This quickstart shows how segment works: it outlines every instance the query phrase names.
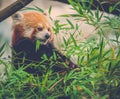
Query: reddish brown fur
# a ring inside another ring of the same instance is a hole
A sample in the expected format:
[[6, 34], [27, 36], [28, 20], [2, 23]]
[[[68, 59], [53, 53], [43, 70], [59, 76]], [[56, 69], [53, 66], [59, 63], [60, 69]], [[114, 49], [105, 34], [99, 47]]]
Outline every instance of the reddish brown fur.
[[23, 36], [24, 30], [23, 25], [22, 27], [19, 23], [18, 25], [14, 26], [14, 29], [12, 37], [12, 45], [16, 45], [14, 44], [19, 41]]
[[25, 29], [30, 27], [34, 28], [34, 29], [31, 36], [29, 38], [33, 40], [34, 39], [35, 39], [34, 35], [37, 31], [37, 29], [40, 23], [41, 23], [43, 27], [41, 28], [45, 28], [48, 29], [48, 27], [51, 34], [49, 41], [49, 42], [53, 42], [54, 38], [54, 35], [52, 31], [52, 28], [48, 20], [44, 14], [43, 13], [39, 13], [34, 11], [32, 12], [23, 13], [23, 17], [24, 15], [23, 19], [19, 20], [21, 21], [17, 23], [13, 28], [12, 44], [12, 46], [16, 44], [16, 42], [17, 42], [22, 38], [24, 37], [24, 31]]

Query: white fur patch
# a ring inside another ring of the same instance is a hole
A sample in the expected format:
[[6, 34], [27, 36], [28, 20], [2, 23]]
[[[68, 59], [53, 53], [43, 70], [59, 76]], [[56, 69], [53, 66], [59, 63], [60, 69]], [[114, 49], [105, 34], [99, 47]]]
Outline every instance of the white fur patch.
[[50, 34], [50, 33], [47, 29], [43, 29], [43, 30], [36, 33], [35, 37], [38, 39], [39, 39], [45, 40], [46, 39], [45, 36], [47, 34], [51, 35]]
[[29, 29], [25, 29], [24, 33], [24, 37], [26, 37], [30, 38], [32, 33], [33, 33], [34, 29], [35, 28], [27, 28]]

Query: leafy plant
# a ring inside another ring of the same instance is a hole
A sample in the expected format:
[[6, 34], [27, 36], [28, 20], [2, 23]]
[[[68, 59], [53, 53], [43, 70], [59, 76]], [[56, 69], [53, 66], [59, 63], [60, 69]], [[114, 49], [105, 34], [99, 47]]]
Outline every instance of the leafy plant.
[[[98, 37], [96, 38], [92, 38], [88, 39], [85, 41], [81, 42], [77, 42], [74, 35], [76, 33], [80, 34], [78, 23], [74, 25], [69, 19], [66, 19], [67, 23], [65, 24], [60, 24], [60, 20], [55, 20], [53, 29], [55, 33], [56, 34], [63, 30], [66, 32], [69, 32], [69, 30], [74, 30], [74, 33], [70, 33], [70, 37], [67, 39], [64, 38], [64, 46], [63, 46], [66, 52], [66, 56], [70, 57], [73, 56], [77, 57], [77, 63], [79, 67], [71, 70], [65, 71], [61, 73], [56, 73], [52, 72], [52, 67], [59, 61], [56, 61], [56, 55], [54, 55], [48, 60], [46, 56], [43, 56], [44, 60], [44, 61], [41, 62], [36, 66], [36, 64], [31, 64], [27, 66], [29, 67], [33, 66], [39, 67], [38, 70], [39, 71], [43, 72], [41, 76], [37, 75], [33, 75], [24, 71], [25, 68], [21, 67], [20, 66], [18, 70], [14, 69], [14, 66], [12, 65], [7, 75], [7, 77], [6, 81], [2, 82], [0, 82], [0, 98], [5, 99], [59, 99], [63, 99], [67, 98], [72, 99], [84, 99], [82, 98], [89, 99], [119, 99], [120, 97], [120, 37], [120, 23], [119, 25], [120, 17], [118, 16], [111, 17], [107, 16], [104, 16], [104, 13], [100, 13], [99, 8], [97, 8], [97, 10], [93, 12], [91, 11], [91, 7], [93, 3], [93, 0], [68, 0], [71, 5], [73, 8], [77, 13], [68, 15], [68, 14], [64, 15], [60, 15], [65, 18], [70, 16], [77, 20], [84, 18], [86, 23], [95, 27], [97, 32]], [[41, 11], [41, 9], [37, 7], [33, 8], [25, 8], [25, 10], [34, 10]], [[109, 8], [110, 12], [118, 8], [117, 7], [118, 3], [113, 7]], [[0, 57], [2, 56], [4, 44], [3, 44], [0, 50]], [[47, 66], [46, 61], [50, 61], [50, 66], [48, 69]], [[51, 13], [52, 7], [50, 7], [49, 11], [49, 15]], [[36, 51], [39, 46], [37, 44], [36, 46]], [[109, 29], [111, 34], [105, 32], [110, 32], [108, 31]], [[110, 38], [110, 35], [115, 38]], [[103, 18], [105, 19], [103, 22]], [[87, 1], [87, 6], [86, 4]]]

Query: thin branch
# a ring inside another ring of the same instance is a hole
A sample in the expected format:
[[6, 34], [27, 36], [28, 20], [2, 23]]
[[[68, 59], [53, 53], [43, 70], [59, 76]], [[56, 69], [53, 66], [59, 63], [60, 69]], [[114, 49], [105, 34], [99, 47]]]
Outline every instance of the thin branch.
[[63, 78], [62, 78], [59, 80], [51, 86], [48, 90], [49, 91], [51, 91], [57, 84], [63, 80]]

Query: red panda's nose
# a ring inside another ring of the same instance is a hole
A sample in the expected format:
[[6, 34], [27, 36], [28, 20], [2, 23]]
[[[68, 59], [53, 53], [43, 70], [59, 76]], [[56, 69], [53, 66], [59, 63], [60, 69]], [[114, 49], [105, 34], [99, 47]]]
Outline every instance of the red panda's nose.
[[45, 38], [48, 39], [50, 38], [50, 34], [46, 33]]

